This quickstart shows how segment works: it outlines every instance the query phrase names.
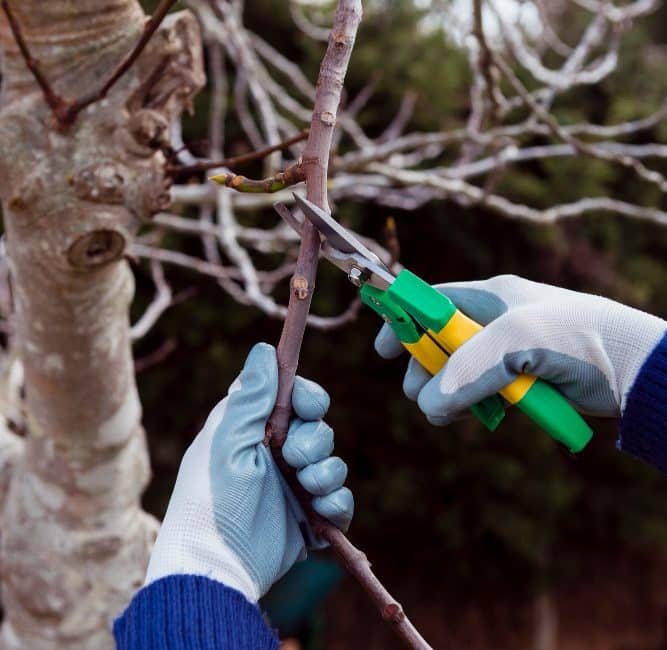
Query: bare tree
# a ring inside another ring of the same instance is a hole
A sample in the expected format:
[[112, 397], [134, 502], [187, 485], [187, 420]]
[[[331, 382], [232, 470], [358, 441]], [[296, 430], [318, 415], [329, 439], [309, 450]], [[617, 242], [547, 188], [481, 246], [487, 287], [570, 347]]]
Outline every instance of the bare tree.
[[[450, 199], [464, 206], [482, 205], [504, 217], [547, 223], [592, 212], [608, 212], [666, 224], [667, 212], [607, 196], [582, 196], [574, 202], [541, 208], [510, 200], [495, 190], [502, 175], [527, 161], [579, 156], [619, 166], [665, 193], [667, 182], [648, 162], [667, 157], [667, 144], [629, 144], [626, 139], [665, 120], [667, 105], [636, 120], [611, 125], [559, 123], [554, 110], [561, 96], [574, 87], [599, 83], [614, 73], [620, 54], [620, 34], [657, 8], [658, 0], [640, 0], [619, 6], [595, 0], [521, 3], [539, 15], [533, 35], [496, 0], [476, 0], [455, 33], [443, 32], [443, 39], [463, 36], [472, 72], [469, 119], [453, 130], [428, 133], [405, 132], [416, 100], [408, 90], [393, 120], [379, 137], [369, 138], [355, 118], [374, 94], [373, 82], [339, 108], [340, 79], [326, 109], [312, 115], [318, 89], [296, 64], [244, 25], [242, 0], [186, 0], [190, 11], [164, 15], [175, 2], [163, 1], [149, 23], [135, 0], [75, 0], [65, 3], [3, 0], [4, 19], [0, 24], [3, 84], [0, 117], [0, 164], [11, 294], [0, 296], [10, 345], [4, 362], [0, 398], [6, 426], [0, 426], [1, 572], [5, 613], [1, 642], [5, 648], [106, 648], [111, 644], [109, 623], [140, 584], [157, 524], [140, 509], [139, 499], [149, 473], [132, 364], [131, 342], [145, 335], [174, 300], [163, 266], [179, 266], [213, 278], [241, 304], [255, 306], [270, 316], [284, 319], [289, 310], [273, 297], [275, 287], [295, 272], [299, 240], [285, 224], [267, 229], [243, 227], [238, 216], [290, 199], [289, 187], [307, 180], [310, 197], [326, 206], [326, 163], [307, 128], [315, 116], [326, 129], [326, 150], [340, 151], [329, 162], [329, 199], [367, 201], [410, 210], [434, 199]], [[182, 142], [180, 115], [203, 82], [202, 39], [210, 78], [210, 158], [196, 158]], [[351, 47], [349, 32], [328, 28], [335, 16], [320, 1], [290, 0], [295, 27], [314, 39]], [[225, 125], [237, 120], [264, 167], [263, 179], [249, 179], [235, 172], [240, 158], [226, 158]], [[154, 301], [134, 326], [127, 321], [134, 283], [126, 259], [147, 259], [156, 289]], [[201, 257], [160, 247], [165, 231], [174, 231], [200, 239]], [[313, 327], [339, 327], [357, 316], [357, 299], [338, 317], [307, 315], [308, 303], [295, 308]], [[559, 12], [574, 9], [589, 20], [576, 40], [560, 31]], [[258, 269], [255, 253], [280, 252], [284, 261], [273, 269]], [[433, 20], [442, 14], [453, 25], [450, 3], [432, 3]], [[379, 244], [367, 241], [388, 264], [396, 261]], [[220, 187], [205, 180], [203, 170], [214, 170]], [[151, 224], [149, 235], [135, 237], [141, 223]], [[308, 171], [315, 154], [321, 166], [317, 174]], [[197, 219], [184, 216], [186, 207], [195, 209]], [[339, 13], [357, 3], [338, 2]], [[316, 258], [310, 243], [310, 272]], [[537, 134], [547, 144], [530, 144]], [[290, 361], [298, 359], [298, 341]], [[300, 340], [299, 325], [290, 331]]]

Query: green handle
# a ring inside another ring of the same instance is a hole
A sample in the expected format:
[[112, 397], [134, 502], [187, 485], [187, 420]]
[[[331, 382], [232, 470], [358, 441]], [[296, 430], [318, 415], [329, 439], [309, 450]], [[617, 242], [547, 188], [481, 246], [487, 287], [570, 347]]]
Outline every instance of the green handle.
[[565, 398], [550, 384], [539, 378], [516, 405], [523, 412], [535, 422], [553, 438], [562, 443], [573, 453], [577, 453], [584, 449], [593, 436], [593, 432], [581, 416]]
[[[427, 338], [426, 334], [419, 330], [411, 316], [390, 298], [387, 293], [365, 283], [361, 289], [360, 293], [363, 302], [381, 316], [386, 323], [390, 325], [398, 338], [418, 361], [429, 366], [432, 372], [437, 371], [446, 360], [447, 354], [433, 341]], [[495, 430], [505, 416], [505, 410], [502, 401], [498, 395], [493, 395], [470, 407], [470, 411], [491, 431]], [[425, 355], [427, 346], [438, 357], [432, 356], [430, 365], [424, 361], [415, 348], [420, 348]]]

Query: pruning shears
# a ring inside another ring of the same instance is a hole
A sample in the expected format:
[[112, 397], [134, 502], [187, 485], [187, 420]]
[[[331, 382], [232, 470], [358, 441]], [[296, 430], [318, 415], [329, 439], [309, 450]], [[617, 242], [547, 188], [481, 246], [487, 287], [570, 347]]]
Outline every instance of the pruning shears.
[[[309, 221], [317, 228], [322, 240], [321, 253], [326, 259], [345, 272], [349, 280], [359, 288], [362, 302], [379, 314], [390, 326], [407, 351], [428, 371], [434, 375], [442, 368], [451, 353], [482, 329], [482, 326], [461, 312], [450, 299], [406, 268], [395, 276], [375, 254], [327, 213], [306, 199], [294, 193], [295, 201]], [[572, 452], [581, 452], [592, 438], [593, 432], [573, 406], [550, 384], [534, 375], [521, 374], [499, 393], [510, 405], [515, 405], [553, 438], [562, 443]], [[472, 407], [471, 411], [491, 430], [495, 430], [505, 415], [503, 403], [498, 395], [493, 395]], [[275, 204], [276, 211], [297, 233], [301, 234], [302, 222], [283, 204]]]

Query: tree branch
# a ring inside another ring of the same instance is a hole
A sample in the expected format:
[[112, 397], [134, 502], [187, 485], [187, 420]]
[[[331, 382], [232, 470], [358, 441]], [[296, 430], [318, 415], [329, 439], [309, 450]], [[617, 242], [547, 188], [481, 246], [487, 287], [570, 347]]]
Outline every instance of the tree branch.
[[28, 68], [32, 74], [43, 93], [45, 100], [55, 115], [59, 113], [67, 103], [54, 91], [45, 75], [41, 72], [38, 61], [32, 57], [27, 44], [22, 34], [21, 28], [10, 6], [8, 0], [2, 0], [1, 5], [7, 17], [11, 31]]
[[161, 263], [155, 259], [150, 260], [151, 275], [156, 288], [155, 297], [139, 320], [130, 328], [130, 340], [135, 341], [145, 336], [157, 322], [165, 311], [173, 304], [173, 293], [165, 278], [163, 268]]
[[306, 180], [306, 174], [302, 163], [298, 162], [288, 167], [283, 171], [276, 174], [268, 178], [258, 180], [250, 179], [242, 175], [238, 175], [231, 172], [224, 172], [210, 178], [212, 181], [243, 193], [274, 193]]
[[[286, 438], [291, 411], [291, 394], [314, 287], [320, 246], [319, 233], [307, 220], [304, 225], [288, 309], [277, 351], [279, 371], [279, 388], [275, 408], [267, 423], [267, 438], [276, 461], [306, 511], [315, 534], [327, 540], [350, 572], [370, 595], [386, 621], [391, 622], [395, 631], [408, 646], [414, 648], [430, 648], [408, 620], [401, 607], [391, 596], [371, 571], [369, 562], [364, 554], [353, 546], [335, 526], [314, 512], [311, 505], [311, 495], [300, 486], [295, 471], [283, 459], [281, 449]], [[329, 156], [344, 79], [362, 12], [360, 0], [339, 0], [327, 50], [321, 65], [309, 138], [303, 156], [303, 164], [306, 174], [307, 199], [324, 209], [328, 209], [327, 194], [327, 176]]]
[[[167, 166], [167, 173], [174, 177], [179, 177], [186, 174], [192, 174], [223, 167], [230, 168], [245, 163], [256, 160], [260, 160], [277, 151], [281, 151], [295, 144], [307, 139], [309, 131], [305, 129], [298, 134], [277, 144], [241, 155], [224, 159], [219, 161], [208, 161], [186, 166]], [[218, 182], [214, 176], [212, 179]]]
[[105, 97], [109, 91], [131, 67], [139, 57], [163, 21], [170, 9], [176, 4], [177, 0], [162, 0], [155, 12], [146, 23], [142, 34], [136, 45], [116, 67], [98, 89], [73, 100], [65, 100], [54, 91], [48, 80], [39, 68], [39, 62], [33, 58], [23, 37], [20, 26], [11, 9], [8, 0], [2, 0], [1, 5], [6, 15], [16, 42], [29, 70], [42, 90], [46, 101], [57, 120], [63, 126], [69, 126], [75, 121], [78, 114], [84, 109]]
[[572, 146], [578, 151], [586, 155], [603, 160], [617, 163], [632, 170], [641, 178], [656, 185], [663, 192], [667, 192], [667, 181], [662, 174], [648, 168], [635, 158], [627, 155], [617, 155], [595, 145], [584, 142], [573, 136], [563, 129], [554, 116], [533, 98], [510, 67], [501, 56], [495, 56], [496, 64], [525, 103], [539, 119], [543, 121], [555, 136], [563, 140]]

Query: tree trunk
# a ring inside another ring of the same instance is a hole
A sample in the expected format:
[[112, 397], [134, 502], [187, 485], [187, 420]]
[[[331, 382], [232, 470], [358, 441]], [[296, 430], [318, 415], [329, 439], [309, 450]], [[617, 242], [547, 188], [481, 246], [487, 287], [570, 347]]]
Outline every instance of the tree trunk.
[[[128, 308], [133, 296], [133, 279], [125, 256], [139, 222], [164, 207], [168, 201], [163, 152], [170, 119], [180, 112], [203, 82], [199, 33], [195, 19], [186, 12], [170, 15], [132, 69], [114, 87], [106, 99], [84, 110], [71, 127], [59, 128], [21, 56], [6, 21], [0, 22], [0, 40], [3, 50], [3, 89], [0, 116], [0, 195], [2, 199], [13, 290], [15, 342], [25, 373], [27, 428], [25, 448], [13, 469], [2, 517], [2, 596], [5, 615], [0, 642], [5, 649], [112, 648], [110, 624], [141, 584], [156, 529], [155, 521], [140, 510], [139, 498], [150, 475], [128, 332]], [[11, 4], [31, 53], [60, 96], [74, 98], [98, 86], [140, 36], [146, 18], [136, 0], [12, 0]]]

